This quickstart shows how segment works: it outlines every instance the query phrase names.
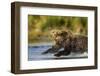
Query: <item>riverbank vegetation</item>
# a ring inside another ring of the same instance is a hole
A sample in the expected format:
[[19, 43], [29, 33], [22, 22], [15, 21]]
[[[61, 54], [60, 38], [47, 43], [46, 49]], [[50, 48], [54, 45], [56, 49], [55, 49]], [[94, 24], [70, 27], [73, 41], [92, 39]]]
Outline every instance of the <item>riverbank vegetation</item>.
[[51, 37], [50, 36], [50, 31], [54, 29], [66, 30], [66, 29], [70, 30], [75, 33], [84, 34], [82, 35], [87, 35], [88, 27], [87, 29], [88, 23], [88, 18], [86, 17], [80, 17], [66, 16], [50, 16], [36, 15], [28, 15], [28, 41], [29, 43], [44, 42], [48, 42], [52, 41]]

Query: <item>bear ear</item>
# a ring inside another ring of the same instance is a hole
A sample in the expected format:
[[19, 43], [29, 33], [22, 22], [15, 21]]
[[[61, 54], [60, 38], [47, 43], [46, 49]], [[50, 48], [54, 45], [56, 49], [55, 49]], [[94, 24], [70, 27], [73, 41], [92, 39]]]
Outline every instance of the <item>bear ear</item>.
[[67, 32], [71, 35], [72, 35], [72, 32], [70, 31]]
[[69, 37], [72, 37], [73, 35], [73, 34], [69, 29], [67, 32]]
[[51, 30], [50, 33], [50, 35], [53, 35], [55, 32], [55, 30]]

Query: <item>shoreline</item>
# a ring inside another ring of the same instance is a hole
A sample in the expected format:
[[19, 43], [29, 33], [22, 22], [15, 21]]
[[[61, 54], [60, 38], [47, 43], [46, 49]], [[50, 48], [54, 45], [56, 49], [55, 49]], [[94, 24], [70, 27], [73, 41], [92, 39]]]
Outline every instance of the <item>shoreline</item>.
[[29, 43], [28, 46], [40, 46], [43, 45], [41, 46], [46, 45], [53, 45], [55, 43], [53, 42], [42, 42], [38, 43]]

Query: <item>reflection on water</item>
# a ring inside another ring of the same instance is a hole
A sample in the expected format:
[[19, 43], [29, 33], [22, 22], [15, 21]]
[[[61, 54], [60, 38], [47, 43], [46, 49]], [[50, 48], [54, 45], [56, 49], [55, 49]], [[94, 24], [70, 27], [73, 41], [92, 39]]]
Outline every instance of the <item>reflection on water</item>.
[[49, 44], [46, 43], [44, 44], [36, 44], [28, 45], [28, 59], [29, 61], [36, 60], [48, 60], [61, 59], [72, 59], [83, 58], [87, 58], [87, 53], [81, 54], [77, 54], [71, 53], [70, 55], [66, 56], [56, 57], [52, 54], [48, 54], [42, 55], [41, 53], [52, 47], [52, 44], [50, 43], [51, 44], [47, 43]]

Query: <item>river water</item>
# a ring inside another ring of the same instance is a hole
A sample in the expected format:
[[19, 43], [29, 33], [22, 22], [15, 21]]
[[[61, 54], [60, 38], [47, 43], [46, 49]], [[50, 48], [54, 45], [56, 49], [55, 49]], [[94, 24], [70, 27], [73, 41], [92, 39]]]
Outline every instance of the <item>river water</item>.
[[46, 54], [44, 55], [41, 53], [52, 47], [52, 43], [42, 43], [40, 44], [34, 44], [28, 45], [28, 59], [29, 61], [38, 60], [49, 60], [62, 59], [75, 59], [84, 58], [88, 58], [87, 53], [81, 54], [71, 53], [70, 55], [66, 56], [56, 57], [52, 54]]

